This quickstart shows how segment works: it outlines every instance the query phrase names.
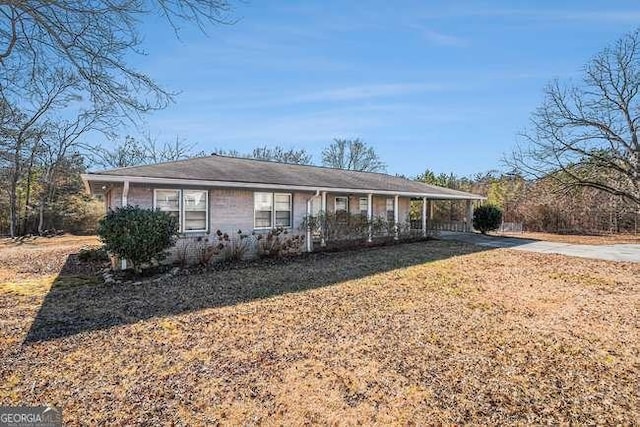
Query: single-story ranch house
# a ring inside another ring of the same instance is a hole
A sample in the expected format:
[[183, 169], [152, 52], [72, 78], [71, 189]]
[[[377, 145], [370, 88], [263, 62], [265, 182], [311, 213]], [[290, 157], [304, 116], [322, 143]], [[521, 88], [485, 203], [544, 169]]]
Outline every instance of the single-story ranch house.
[[230, 234], [237, 230], [260, 233], [278, 226], [289, 228], [292, 233], [307, 234], [306, 249], [312, 251], [311, 231], [302, 229], [304, 218], [320, 213], [335, 214], [342, 212], [361, 215], [369, 219], [381, 217], [398, 224], [408, 217], [411, 200], [422, 201], [422, 229], [426, 236], [431, 200], [467, 200], [468, 222], [470, 228], [473, 201], [484, 199], [482, 196], [426, 184], [387, 174], [355, 171], [324, 167], [289, 164], [258, 160], [213, 155], [208, 156], [143, 166], [134, 166], [84, 174], [82, 178], [91, 194], [102, 194], [108, 209], [129, 205], [159, 209], [173, 214], [179, 218], [180, 231], [185, 236], [196, 236], [221, 230]]

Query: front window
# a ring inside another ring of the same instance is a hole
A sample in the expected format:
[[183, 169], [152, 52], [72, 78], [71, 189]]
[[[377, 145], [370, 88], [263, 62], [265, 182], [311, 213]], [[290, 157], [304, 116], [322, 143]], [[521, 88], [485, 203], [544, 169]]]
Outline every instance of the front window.
[[335, 212], [336, 214], [341, 213], [347, 213], [348, 209], [348, 197], [344, 197], [340, 196], [335, 198]]
[[359, 209], [361, 216], [368, 217], [368, 198], [366, 197], [360, 197], [359, 200]]
[[208, 190], [156, 189], [154, 192], [154, 207], [177, 218], [179, 223], [179, 231], [184, 232], [203, 232], [208, 230]]
[[335, 211], [336, 219], [340, 222], [347, 222], [348, 216], [348, 197], [339, 196], [335, 198]]
[[271, 228], [275, 226], [292, 227], [292, 195], [288, 193], [270, 193], [256, 192], [254, 195], [254, 228]]
[[272, 228], [273, 197], [273, 193], [255, 193], [254, 200], [254, 228]]
[[180, 221], [180, 190], [155, 190], [155, 208], [160, 210], [166, 212], [175, 217]]
[[184, 231], [207, 231], [207, 206], [208, 192], [203, 190], [183, 190], [184, 227]]
[[395, 220], [395, 214], [394, 212], [395, 202], [394, 198], [387, 198], [386, 201], [386, 205], [387, 221], [390, 222], [394, 222]]
[[278, 194], [274, 194], [275, 202], [275, 222], [276, 226], [291, 227], [291, 198], [292, 200], [291, 194]]

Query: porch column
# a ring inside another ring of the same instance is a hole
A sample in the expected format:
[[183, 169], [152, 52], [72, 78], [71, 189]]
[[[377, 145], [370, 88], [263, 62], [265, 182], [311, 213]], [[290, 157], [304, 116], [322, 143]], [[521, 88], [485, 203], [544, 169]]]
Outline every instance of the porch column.
[[395, 194], [394, 199], [394, 230], [395, 234], [394, 239], [397, 240], [399, 239], [399, 229], [398, 225], [399, 215], [398, 209], [399, 211], [399, 196]]
[[423, 237], [427, 237], [427, 204], [428, 202], [426, 197], [423, 197], [422, 204], [422, 218], [421, 216], [422, 222], [422, 231]]
[[473, 204], [472, 200], [466, 200], [467, 221], [467, 226], [465, 231], [469, 232], [473, 232], [474, 231], [473, 226], [473, 213], [474, 209], [473, 208]]
[[321, 224], [321, 247], [325, 247], [326, 245], [325, 237], [327, 216], [327, 195], [326, 191], [323, 191], [321, 195], [321, 213], [322, 217]]
[[[126, 207], [128, 204], [129, 182], [130, 181], [125, 180], [123, 186], [122, 197], [121, 201], [122, 203], [122, 207]], [[125, 259], [121, 259], [121, 269], [126, 271], [127, 267], [127, 260]]]
[[373, 195], [370, 193], [367, 195], [368, 199], [367, 204], [368, 212], [367, 210], [368, 230], [368, 242], [372, 242], [372, 224], [373, 212], [372, 199]]
[[306, 216], [307, 220], [306, 235], [306, 248], [307, 252], [313, 252], [312, 231], [310, 221], [312, 209], [311, 208], [314, 197], [310, 197], [307, 201], [306, 206]]

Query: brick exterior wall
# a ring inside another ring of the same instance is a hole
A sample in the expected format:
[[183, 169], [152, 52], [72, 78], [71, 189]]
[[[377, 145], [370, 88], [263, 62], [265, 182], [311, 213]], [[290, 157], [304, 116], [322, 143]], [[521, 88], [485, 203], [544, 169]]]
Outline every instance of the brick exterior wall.
[[[258, 190], [223, 188], [209, 188], [209, 227], [212, 232], [218, 230], [225, 232], [234, 232], [239, 229], [250, 234], [254, 229], [254, 191], [268, 192], [268, 190]], [[153, 208], [154, 188], [170, 189], [170, 186], [156, 187], [131, 183], [128, 195], [128, 204], [148, 208]], [[292, 231], [298, 232], [306, 214], [307, 200], [313, 196], [315, 192], [292, 192], [292, 208], [293, 224]], [[107, 207], [113, 209], [122, 206], [122, 186], [117, 186], [108, 191], [106, 199]], [[201, 189], [197, 187], [188, 187], [195, 189]]]
[[231, 233], [240, 230], [246, 233], [252, 233], [254, 226], [254, 202], [253, 191], [237, 189], [220, 189], [216, 188], [210, 190], [209, 200], [210, 202], [210, 226], [212, 231], [219, 230]]
[[[181, 257], [186, 257], [187, 262], [197, 262], [199, 249], [207, 238], [211, 242], [215, 241], [215, 232], [219, 230], [224, 233], [228, 233], [230, 237], [237, 238], [237, 230], [249, 235], [254, 232], [254, 191], [267, 192], [269, 190], [258, 190], [226, 188], [209, 188], [209, 232], [184, 233], [168, 259], [171, 263]], [[304, 219], [307, 214], [307, 201], [315, 196], [315, 192], [292, 192], [292, 210], [293, 224], [290, 234], [306, 234], [301, 228]], [[152, 209], [154, 200], [154, 188], [168, 189], [172, 186], [157, 187], [131, 183], [128, 195], [128, 204]], [[359, 214], [359, 199], [367, 195], [352, 195], [336, 193], [327, 193], [327, 213], [333, 213], [335, 206], [335, 196], [347, 196], [349, 200], [349, 211], [353, 214]], [[114, 186], [107, 194], [105, 199], [108, 207], [112, 209], [122, 206], [122, 186]], [[386, 218], [386, 204], [387, 196], [379, 196], [373, 195], [373, 216]], [[399, 222], [405, 222], [409, 211], [410, 198], [399, 197]], [[255, 254], [257, 248], [255, 238], [250, 238], [248, 255]], [[321, 195], [313, 200], [319, 207]], [[255, 230], [255, 233], [265, 233], [269, 230]], [[198, 189], [203, 188], [194, 186], [187, 188]], [[172, 187], [178, 189], [182, 187]]]
[[[184, 233], [167, 261], [175, 261], [181, 256], [186, 256], [189, 262], [197, 262], [198, 246], [202, 245], [203, 239], [215, 240], [215, 232], [219, 230], [224, 233], [228, 233], [231, 237], [236, 238], [238, 229], [250, 236], [254, 231], [254, 190], [225, 188], [209, 188], [209, 233], [203, 232], [196, 232]], [[128, 204], [145, 208], [152, 208], [154, 203], [154, 188], [171, 189], [171, 185], [158, 187], [136, 184], [130, 184], [128, 196]], [[315, 193], [292, 192], [292, 213], [293, 223], [289, 234], [305, 234], [305, 231], [300, 229], [306, 215], [307, 201]], [[115, 186], [107, 194], [106, 201], [108, 208], [114, 209], [122, 206], [122, 186]], [[257, 248], [255, 238], [250, 238], [249, 243], [250, 249], [248, 255], [255, 252]], [[256, 233], [267, 233], [269, 230], [255, 230]], [[255, 191], [268, 192], [268, 190], [255, 190]], [[188, 187], [195, 189], [201, 189], [197, 187]], [[182, 187], [172, 187], [178, 189]]]

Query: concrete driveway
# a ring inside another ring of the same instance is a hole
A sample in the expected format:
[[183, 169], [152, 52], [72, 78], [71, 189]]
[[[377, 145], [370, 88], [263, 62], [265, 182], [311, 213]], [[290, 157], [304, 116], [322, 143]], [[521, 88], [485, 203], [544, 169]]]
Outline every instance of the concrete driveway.
[[487, 236], [477, 233], [466, 233], [441, 231], [438, 238], [445, 240], [459, 241], [481, 246], [497, 248], [507, 248], [526, 251], [545, 253], [551, 253], [572, 256], [613, 261], [640, 262], [640, 244], [632, 244], [594, 245], [584, 245], [543, 241], [506, 237]]

